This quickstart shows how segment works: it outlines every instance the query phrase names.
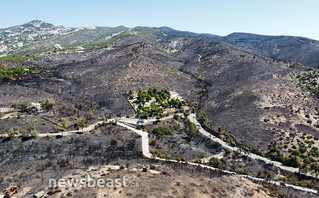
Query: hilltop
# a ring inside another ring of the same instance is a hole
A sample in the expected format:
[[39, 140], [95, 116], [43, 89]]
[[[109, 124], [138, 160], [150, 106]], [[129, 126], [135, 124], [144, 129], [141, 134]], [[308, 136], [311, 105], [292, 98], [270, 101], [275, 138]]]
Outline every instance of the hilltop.
[[273, 36], [261, 35], [245, 33], [233, 33], [224, 37], [215, 37], [216, 40], [218, 40], [249, 49], [259, 54], [273, 59], [280, 60], [299, 62], [303, 64], [317, 68], [319, 68], [319, 57], [318, 59], [319, 51], [319, 41], [302, 37], [286, 36]]

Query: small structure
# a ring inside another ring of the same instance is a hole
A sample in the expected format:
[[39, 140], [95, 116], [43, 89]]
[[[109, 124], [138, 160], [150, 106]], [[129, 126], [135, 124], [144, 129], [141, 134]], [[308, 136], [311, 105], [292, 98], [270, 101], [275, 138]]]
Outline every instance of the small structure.
[[35, 107], [37, 110], [41, 110], [42, 107], [40, 103], [36, 102], [31, 102], [30, 105], [31, 107]]
[[62, 50], [63, 49], [61, 45], [59, 44], [55, 44], [54, 47], [55, 50]]
[[1, 107], [0, 110], [0, 112], [4, 113], [5, 112], [13, 111], [14, 109], [13, 108], [5, 107]]
[[33, 198], [40, 198], [44, 196], [45, 192], [43, 191], [41, 191], [33, 195]]

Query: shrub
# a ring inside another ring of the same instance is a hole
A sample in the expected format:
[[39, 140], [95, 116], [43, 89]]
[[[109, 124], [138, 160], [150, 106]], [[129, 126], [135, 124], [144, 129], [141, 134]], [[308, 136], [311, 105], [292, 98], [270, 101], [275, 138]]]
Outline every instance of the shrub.
[[212, 166], [217, 168], [221, 167], [222, 163], [220, 159], [213, 157], [212, 156], [209, 160], [209, 164]]
[[186, 125], [186, 131], [185, 129], [186, 134], [192, 137], [198, 132], [198, 130], [195, 124], [191, 122], [187, 122]]
[[13, 138], [17, 135], [19, 135], [19, 128], [18, 127], [14, 127], [14, 128], [9, 129], [7, 133], [10, 138]]
[[171, 135], [173, 134], [171, 130], [167, 127], [166, 127], [162, 126], [164, 127], [159, 127], [155, 128], [152, 130], [152, 134], [156, 135], [156, 136]]
[[299, 156], [300, 155], [300, 151], [297, 149], [288, 149], [288, 153], [289, 151], [292, 155]]
[[202, 124], [206, 122], [207, 120], [207, 115], [208, 114], [204, 113], [199, 117], [197, 118], [198, 122]]
[[33, 123], [29, 126], [28, 131], [28, 135], [32, 137], [36, 137], [38, 135], [38, 131], [37, 131], [34, 123]]
[[283, 159], [283, 164], [289, 166], [295, 167], [299, 167], [300, 165], [300, 158], [296, 156], [291, 156], [291, 154], [288, 158], [286, 155]]
[[174, 114], [174, 119], [177, 120], [178, 120], [179, 116], [180, 115]]

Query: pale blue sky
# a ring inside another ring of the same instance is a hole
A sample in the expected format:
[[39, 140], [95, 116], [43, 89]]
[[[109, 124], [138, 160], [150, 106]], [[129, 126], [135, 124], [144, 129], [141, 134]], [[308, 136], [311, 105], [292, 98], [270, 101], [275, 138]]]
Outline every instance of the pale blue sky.
[[245, 32], [272, 35], [289, 35], [302, 36], [319, 40], [319, 0], [206, 0], [160, 0], [156, 1], [152, 0], [91, 0], [87, 1], [81, 0], [0, 0], [0, 28], [22, 24], [37, 19], [56, 25], [71, 26], [71, 27], [99, 25], [100, 26], [114, 26], [123, 25], [128, 27], [143, 26], [159, 27], [160, 26], [168, 26], [178, 30], [184, 30], [202, 33], [210, 33], [220, 35], [225, 35], [235, 32]]

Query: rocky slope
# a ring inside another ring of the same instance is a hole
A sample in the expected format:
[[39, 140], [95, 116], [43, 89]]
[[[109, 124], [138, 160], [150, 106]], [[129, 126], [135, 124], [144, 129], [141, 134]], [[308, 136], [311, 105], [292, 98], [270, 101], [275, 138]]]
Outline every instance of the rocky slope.
[[51, 24], [42, 22], [42, 21], [35, 20], [28, 23], [21, 25], [3, 29], [0, 29], [0, 56], [5, 56], [10, 52], [18, 50], [26, 45], [56, 37], [68, 34], [76, 30], [75, 28], [68, 28], [60, 26], [55, 26]]
[[[208, 123], [215, 130], [220, 126], [232, 135], [240, 143], [259, 150], [267, 149], [269, 144], [281, 135], [283, 130], [286, 134], [305, 132], [299, 126], [305, 124], [309, 127], [312, 135], [317, 136], [316, 131], [317, 112], [315, 108], [317, 100], [310, 94], [303, 95], [308, 100], [299, 100], [297, 95], [304, 94], [293, 81], [292, 72], [298, 73], [298, 69], [290, 68], [288, 64], [276, 61], [230, 45], [204, 37], [195, 37], [188, 33], [177, 33], [168, 29], [150, 29], [143, 29], [143, 34], [155, 39], [147, 39], [135, 36], [131, 36], [120, 41], [111, 49], [89, 50], [69, 52], [45, 53], [38, 56], [38, 61], [23, 62], [42, 69], [41, 73], [35, 74], [30, 78], [24, 78], [20, 80], [1, 83], [2, 96], [1, 105], [7, 105], [15, 99], [22, 99], [28, 97], [37, 99], [42, 96], [51, 96], [64, 103], [72, 103], [78, 105], [85, 103], [101, 111], [102, 109], [110, 115], [129, 115], [135, 113], [126, 100], [124, 93], [130, 90], [145, 90], [149, 88], [167, 89], [178, 92], [194, 107], [199, 108], [199, 114], [206, 112], [208, 116]], [[310, 114], [313, 124], [307, 123], [307, 119], [302, 120], [298, 117]], [[307, 105], [307, 111], [295, 111]], [[271, 117], [275, 118], [270, 122], [264, 122]], [[280, 120], [277, 114], [285, 116]]]
[[[4, 29], [0, 29], [0, 56], [13, 55], [24, 55], [38, 52], [46, 50], [55, 46], [58, 48], [73, 47], [93, 47], [108, 46], [115, 43], [111, 38], [116, 37], [127, 38], [125, 37], [136, 36], [156, 41], [168, 39], [171, 37], [206, 37], [212, 39], [221, 41], [251, 50], [263, 56], [278, 60], [292, 61], [299, 62], [306, 65], [318, 68], [319, 64], [318, 54], [319, 52], [319, 42], [314, 40], [301, 37], [285, 36], [269, 36], [244, 33], [233, 33], [227, 36], [221, 36], [210, 34], [201, 34], [183, 31], [178, 31], [167, 27], [155, 28], [143, 27], [127, 28], [123, 26], [113, 27], [99, 27], [95, 26], [84, 28], [70, 28], [61, 26], [57, 26], [37, 20], [25, 24]], [[171, 50], [176, 47], [176, 41], [169, 46], [167, 46], [167, 50]]]
[[264, 56], [279, 60], [296, 61], [306, 65], [314, 67], [319, 69], [319, 42], [315, 40], [310, 39], [301, 37], [285, 36], [270, 36], [260, 35], [245, 33], [234, 33], [224, 37], [213, 37], [215, 39], [252, 50]]

